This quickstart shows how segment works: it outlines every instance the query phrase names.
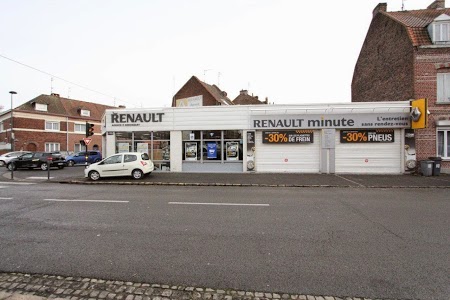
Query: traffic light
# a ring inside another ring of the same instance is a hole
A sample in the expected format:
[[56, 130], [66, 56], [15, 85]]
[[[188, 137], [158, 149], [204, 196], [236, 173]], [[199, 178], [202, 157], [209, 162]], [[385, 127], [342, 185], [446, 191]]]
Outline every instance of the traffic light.
[[86, 122], [86, 137], [88, 137], [94, 135], [94, 124]]
[[414, 129], [422, 129], [427, 127], [428, 123], [428, 116], [427, 99], [419, 99], [411, 101], [411, 109], [410, 113], [411, 119], [411, 128]]

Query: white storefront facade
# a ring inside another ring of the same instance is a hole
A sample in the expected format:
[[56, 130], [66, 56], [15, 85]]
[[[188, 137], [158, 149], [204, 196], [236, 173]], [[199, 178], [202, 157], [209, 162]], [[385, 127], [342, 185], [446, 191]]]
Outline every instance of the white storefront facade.
[[104, 157], [120, 152], [130, 151], [147, 152], [155, 163], [156, 171], [179, 172], [240, 172], [347, 173], [370, 174], [403, 174], [408, 161], [415, 158], [411, 151], [405, 154], [407, 133], [410, 127], [410, 101], [402, 102], [383, 102], [305, 105], [275, 105], [221, 106], [135, 109], [108, 109], [103, 116], [103, 152]]

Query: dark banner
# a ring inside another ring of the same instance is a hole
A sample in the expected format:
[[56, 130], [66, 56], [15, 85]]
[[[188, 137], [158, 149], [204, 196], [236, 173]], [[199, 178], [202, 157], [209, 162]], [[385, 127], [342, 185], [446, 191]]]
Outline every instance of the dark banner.
[[390, 129], [373, 129], [371, 130], [340, 130], [340, 142], [343, 143], [394, 143], [394, 130]]
[[286, 144], [295, 143], [299, 144], [308, 143], [313, 143], [313, 130], [286, 130], [284, 131], [263, 131], [263, 143], [276, 144]]

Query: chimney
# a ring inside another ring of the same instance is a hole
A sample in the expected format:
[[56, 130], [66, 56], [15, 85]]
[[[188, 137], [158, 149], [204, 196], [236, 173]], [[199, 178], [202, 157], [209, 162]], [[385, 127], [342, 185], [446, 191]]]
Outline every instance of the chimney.
[[51, 93], [51, 96], [54, 96], [59, 98], [60, 96], [60, 94], [55, 93]]
[[374, 8], [373, 13], [373, 17], [374, 17], [380, 12], [386, 12], [387, 10], [387, 3], [380, 3]]
[[258, 96], [253, 97], [257, 100], [258, 100]]
[[444, 9], [445, 7], [445, 0], [436, 0], [428, 6], [427, 9]]
[[265, 97], [265, 99], [264, 103], [267, 104], [268, 104], [268, 97]]
[[248, 90], [241, 90], [240, 93], [240, 95], [248, 95]]
[[120, 109], [124, 109], [127, 107], [124, 105], [119, 105], [118, 108]]

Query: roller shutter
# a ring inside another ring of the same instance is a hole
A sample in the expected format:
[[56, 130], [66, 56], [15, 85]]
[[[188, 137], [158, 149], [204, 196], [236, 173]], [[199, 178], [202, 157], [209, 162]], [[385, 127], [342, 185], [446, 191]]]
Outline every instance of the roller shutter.
[[257, 130], [256, 135], [255, 170], [258, 172], [281, 172], [304, 173], [318, 173], [320, 166], [320, 140], [319, 131], [314, 131], [314, 143], [308, 144], [262, 144], [262, 132]]

